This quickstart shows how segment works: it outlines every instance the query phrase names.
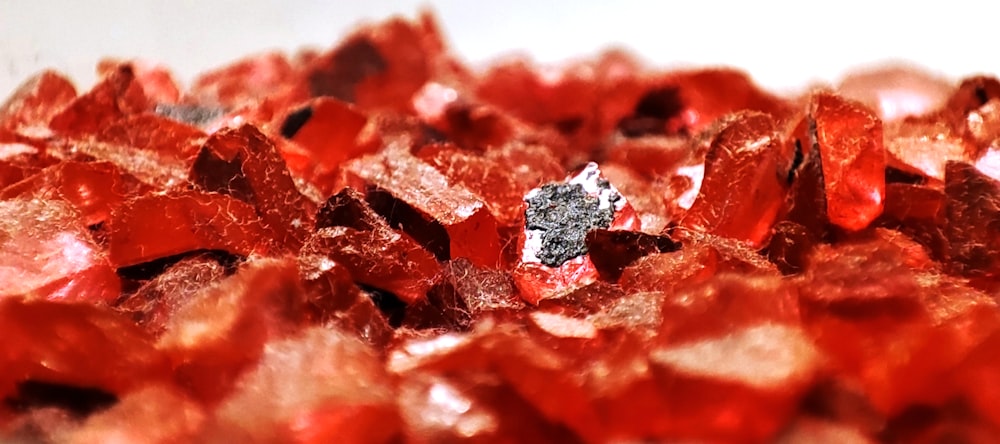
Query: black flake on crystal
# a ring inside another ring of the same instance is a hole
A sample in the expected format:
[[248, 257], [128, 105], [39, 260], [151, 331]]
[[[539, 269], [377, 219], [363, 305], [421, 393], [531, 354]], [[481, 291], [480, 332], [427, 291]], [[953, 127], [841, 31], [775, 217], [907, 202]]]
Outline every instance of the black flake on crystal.
[[[609, 199], [612, 205], [607, 208], [601, 208], [599, 199], [586, 193], [581, 184], [546, 184], [527, 200], [528, 206], [525, 212], [526, 226], [528, 230], [542, 230], [540, 251], [536, 254], [543, 264], [552, 267], [557, 267], [569, 260], [587, 253], [586, 236], [589, 231], [600, 228], [609, 228], [614, 217], [614, 203], [621, 198], [617, 193], [612, 193]], [[604, 179], [598, 181], [598, 187], [607, 190], [611, 185]]]

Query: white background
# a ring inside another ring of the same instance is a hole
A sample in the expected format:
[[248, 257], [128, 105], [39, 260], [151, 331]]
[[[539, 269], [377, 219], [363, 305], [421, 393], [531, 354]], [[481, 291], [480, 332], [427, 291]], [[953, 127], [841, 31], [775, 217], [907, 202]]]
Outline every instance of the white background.
[[480, 1], [346, 0], [254, 1], [0, 0], [0, 97], [5, 97], [22, 79], [43, 68], [52, 67], [69, 74], [82, 90], [92, 85], [94, 64], [103, 56], [142, 57], [170, 65], [180, 81], [189, 81], [196, 73], [250, 53], [272, 48], [290, 51], [303, 46], [329, 48], [360, 21], [381, 19], [396, 12], [413, 16], [423, 4], [432, 5], [454, 50], [477, 67], [495, 57], [518, 49], [546, 63], [590, 55], [611, 44], [630, 48], [655, 66], [726, 64], [744, 68], [766, 87], [790, 92], [816, 81], [834, 81], [848, 69], [888, 60], [911, 61], [954, 78], [970, 73], [1000, 73], [998, 8], [986, 1], [890, 2], [847, 0], [822, 2], [734, 1], [578, 1], [504, 0]]

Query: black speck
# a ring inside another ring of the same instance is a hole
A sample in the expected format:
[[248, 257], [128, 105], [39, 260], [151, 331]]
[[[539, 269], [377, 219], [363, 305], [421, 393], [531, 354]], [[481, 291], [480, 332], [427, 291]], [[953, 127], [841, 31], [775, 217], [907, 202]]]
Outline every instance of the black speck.
[[379, 288], [359, 283], [355, 284], [369, 296], [375, 305], [385, 317], [389, 325], [393, 328], [398, 328], [402, 323], [405, 317], [407, 305], [398, 296], [391, 292]]
[[98, 388], [76, 386], [32, 380], [26, 380], [17, 384], [17, 394], [4, 400], [6, 405], [13, 410], [21, 412], [36, 408], [51, 407], [61, 408], [78, 417], [85, 417], [95, 412], [106, 409], [118, 402], [118, 398], [113, 394]]
[[984, 105], [988, 102], [990, 98], [987, 90], [983, 85], [975, 86], [974, 94], [980, 105], [980, 106]]
[[283, 123], [280, 130], [282, 136], [287, 139], [291, 139], [308, 121], [312, 117], [313, 111], [309, 105], [298, 110], [296, 110], [288, 114]]
[[[589, 231], [600, 228], [609, 228], [614, 217], [614, 203], [621, 198], [617, 193], [613, 193], [610, 199], [612, 206], [608, 208], [600, 208], [600, 202], [598, 198], [587, 194], [581, 184], [548, 184], [541, 187], [535, 195], [527, 200], [528, 206], [525, 212], [527, 230], [542, 230], [542, 244], [538, 256], [542, 263], [551, 267], [557, 267], [569, 260], [587, 253], [586, 236]], [[610, 186], [606, 180], [601, 180], [597, 184], [607, 190]]]
[[794, 145], [795, 148], [794, 152], [794, 156], [792, 164], [787, 174], [786, 181], [787, 186], [793, 183], [797, 170], [802, 164], [804, 160], [804, 154], [802, 148], [802, 144], [800, 140], [796, 139]]

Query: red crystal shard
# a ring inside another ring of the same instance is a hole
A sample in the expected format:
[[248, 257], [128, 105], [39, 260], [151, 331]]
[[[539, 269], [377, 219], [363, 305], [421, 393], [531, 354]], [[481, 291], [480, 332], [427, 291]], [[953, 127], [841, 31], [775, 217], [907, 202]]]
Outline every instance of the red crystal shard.
[[27, 198], [34, 197], [46, 199], [58, 199], [70, 203], [78, 213], [86, 226], [94, 226], [108, 221], [112, 211], [123, 203], [127, 190], [126, 180], [113, 164], [102, 162], [87, 163], [68, 161], [51, 166], [31, 177], [0, 191], [0, 199], [9, 199], [15, 197]]
[[377, 356], [357, 339], [335, 329], [311, 328], [291, 338], [269, 342], [257, 367], [240, 378], [236, 390], [218, 407], [217, 414], [226, 440], [238, 436], [254, 441], [317, 443], [329, 442], [358, 443], [394, 443], [400, 433], [400, 425], [389, 378]]
[[75, 88], [71, 82], [56, 72], [50, 71], [45, 71], [24, 82], [0, 107], [0, 127], [11, 129], [29, 136], [44, 136], [48, 134], [48, 124], [52, 117], [76, 98], [77, 94]]
[[115, 309], [128, 316], [152, 335], [158, 337], [164, 330], [167, 323], [180, 306], [193, 297], [205, 287], [223, 278], [227, 273], [226, 267], [207, 253], [183, 259], [172, 265], [154, 278], [143, 283], [135, 292], [116, 304]]
[[[745, 73], [730, 69], [707, 69], [669, 73], [654, 81], [636, 103], [634, 114], [624, 119], [619, 126], [627, 134], [635, 135], [652, 134], [695, 134], [707, 128], [724, 115], [743, 110], [762, 111], [782, 120], [788, 112], [788, 106], [785, 102], [758, 88]], [[636, 132], [636, 125], [643, 129]]]
[[783, 144], [773, 119], [768, 115], [757, 113], [743, 113], [730, 118], [719, 125], [706, 158], [705, 175], [698, 197], [681, 222], [681, 227], [744, 241], [755, 247], [761, 247], [770, 234], [771, 227], [783, 206], [785, 190], [782, 180], [788, 173], [778, 169], [779, 151]]
[[360, 193], [348, 188], [329, 199], [317, 215], [317, 231], [304, 246], [300, 254], [305, 257], [334, 262], [345, 266], [355, 281], [393, 293], [409, 303], [423, 299], [431, 286], [433, 278], [440, 268], [434, 256], [405, 234], [395, 231], [364, 202]]
[[151, 110], [151, 105], [137, 81], [131, 66], [123, 65], [109, 73], [88, 92], [77, 98], [53, 117], [49, 124], [52, 130], [62, 135], [91, 135], [99, 133], [105, 126], [123, 117]]
[[486, 269], [476, 266], [466, 259], [459, 258], [444, 265], [435, 283], [428, 293], [427, 301], [409, 308], [403, 325], [419, 327], [447, 325], [457, 330], [464, 330], [477, 321], [489, 317], [504, 318], [525, 308], [510, 273], [498, 270]]
[[271, 340], [284, 337], [295, 331], [303, 321], [304, 292], [299, 280], [295, 261], [289, 258], [251, 260], [234, 275], [207, 287], [174, 309], [158, 342], [158, 347], [171, 355], [176, 365], [173, 376], [194, 397], [204, 402], [212, 403], [225, 397], [235, 384], [236, 377], [254, 364], [264, 351], [264, 344]]
[[557, 160], [546, 147], [511, 143], [490, 150], [481, 154], [464, 150], [453, 145], [433, 145], [422, 147], [416, 156], [432, 165], [452, 181], [470, 190], [484, 201], [501, 226], [508, 227], [516, 226], [523, 219], [523, 195], [540, 184], [561, 178], [565, 174]]
[[117, 298], [120, 291], [120, 280], [111, 267], [101, 248], [96, 245], [86, 230], [76, 219], [76, 215], [70, 206], [57, 201], [38, 199], [26, 200], [17, 198], [0, 201], [0, 281], [5, 283], [0, 293], [0, 300], [13, 295], [64, 301], [100, 303], [110, 302]]
[[126, 117], [111, 124], [102, 129], [96, 138], [101, 141], [119, 146], [154, 152], [162, 156], [183, 161], [188, 160], [196, 155], [200, 146], [204, 143], [206, 136], [202, 131], [190, 125], [152, 114], [139, 114]]
[[1000, 247], [1000, 239], [995, 234], [994, 228], [1000, 216], [1000, 183], [978, 171], [975, 167], [967, 164], [954, 162], [948, 164], [946, 169], [945, 204], [946, 223], [945, 234], [948, 240], [948, 259], [955, 271], [967, 275], [994, 276], [1000, 273], [1000, 258], [996, 253]]
[[357, 188], [367, 190], [367, 199], [378, 213], [384, 216], [394, 225], [400, 227], [440, 259], [466, 257], [479, 266], [496, 267], [500, 260], [500, 249], [496, 220], [482, 201], [464, 188], [452, 184], [450, 180], [431, 166], [412, 156], [401, 147], [388, 147], [379, 154], [367, 156], [350, 162], [346, 167], [349, 182]]
[[398, 18], [359, 30], [334, 49], [312, 61], [306, 71], [306, 79], [312, 96], [330, 96], [359, 106], [363, 109], [390, 109], [398, 111], [410, 110], [410, 98], [438, 71], [450, 71], [454, 68], [443, 57], [443, 44], [431, 17], [426, 16], [419, 22], [413, 22]]
[[193, 164], [190, 177], [191, 181], [205, 190], [230, 195], [253, 206], [264, 226], [274, 233], [278, 251], [297, 251], [305, 240], [307, 227], [313, 226], [314, 204], [299, 192], [279, 153], [272, 142], [257, 129], [248, 124], [236, 129], [224, 130], [212, 135], [202, 148]]
[[[148, 336], [129, 321], [105, 309], [86, 305], [33, 301], [5, 298], [0, 301], [0, 322], [4, 327], [5, 340], [4, 353], [0, 354], [0, 396], [11, 400], [15, 395], [15, 386], [26, 381], [36, 381], [85, 388], [96, 388], [117, 396], [124, 396], [141, 387], [154, 382], [168, 382], [170, 365], [166, 356], [154, 348]], [[10, 404], [5, 403], [0, 410], [0, 424], [10, 419]]]
[[898, 168], [903, 171], [924, 176], [940, 183], [944, 181], [946, 162], [957, 161], [971, 162], [976, 149], [961, 133], [946, 121], [942, 121], [940, 115], [929, 115], [931, 116], [910, 118], [886, 127], [886, 148], [891, 166]]
[[56, 433], [53, 441], [93, 444], [112, 442], [118, 440], [135, 443], [195, 442], [210, 419], [204, 407], [187, 397], [171, 386], [158, 384], [136, 390], [122, 397], [116, 405], [107, 410], [93, 415], [77, 428], [67, 433]]
[[348, 104], [331, 98], [319, 98], [288, 114], [282, 127], [282, 134], [294, 142], [308, 153], [309, 165], [301, 168], [308, 177], [322, 176], [336, 171], [345, 161], [368, 153], [367, 149], [359, 144], [357, 140], [359, 134], [368, 121], [367, 117]]
[[776, 434], [796, 409], [798, 399], [818, 372], [822, 356], [802, 329], [793, 325], [763, 323], [758, 325], [736, 328], [725, 334], [658, 348], [651, 353], [651, 361], [667, 373], [662, 377], [667, 399], [683, 400], [683, 404], [670, 410], [670, 421], [674, 436], [693, 439], [765, 441]]
[[285, 86], [294, 76], [294, 69], [285, 56], [277, 53], [268, 53], [238, 61], [228, 66], [204, 73], [195, 80], [188, 94], [198, 103], [210, 106], [220, 106], [230, 109], [235, 109], [245, 105], [257, 105], [260, 100]]
[[125, 61], [110, 59], [99, 61], [97, 68], [98, 75], [102, 77], [112, 72], [122, 66], [130, 66], [135, 75], [136, 80], [150, 100], [160, 104], [174, 104], [180, 99], [180, 92], [168, 68], [148, 61], [139, 60]]
[[882, 211], [885, 193], [885, 176], [886, 156], [883, 146], [882, 123], [873, 113], [862, 105], [828, 93], [820, 93], [813, 96], [811, 117], [815, 123], [815, 141], [819, 146], [829, 222], [848, 230], [859, 230], [869, 225]]
[[525, 226], [518, 243], [521, 254], [514, 276], [522, 296], [528, 303], [536, 304], [543, 299], [560, 297], [597, 280], [599, 275], [586, 250], [586, 235], [591, 230], [601, 228], [624, 230], [638, 230], [641, 223], [634, 210], [620, 193], [602, 175], [596, 163], [590, 163], [577, 174], [567, 178], [565, 182], [548, 184], [533, 190], [526, 194]]
[[114, 267], [124, 267], [198, 250], [220, 250], [245, 257], [253, 253], [266, 254], [274, 241], [271, 232], [261, 224], [257, 213], [253, 207], [243, 202], [222, 194], [188, 191], [178, 193], [146, 195], [127, 202], [111, 215], [110, 230], [109, 258]]

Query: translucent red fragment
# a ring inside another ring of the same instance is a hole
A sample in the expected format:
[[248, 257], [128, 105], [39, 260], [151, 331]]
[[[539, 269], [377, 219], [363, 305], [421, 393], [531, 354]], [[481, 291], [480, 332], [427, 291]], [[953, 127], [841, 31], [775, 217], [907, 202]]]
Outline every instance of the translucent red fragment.
[[128, 295], [124, 300], [116, 301], [115, 309], [127, 316], [153, 336], [157, 337], [165, 331], [166, 325], [180, 307], [204, 288], [225, 277], [228, 269], [208, 253], [185, 258], [170, 266], [157, 276], [145, 282], [133, 293]]
[[400, 227], [440, 259], [466, 257], [479, 266], [496, 267], [500, 260], [500, 248], [496, 220], [482, 200], [464, 188], [452, 182], [433, 167], [412, 156], [400, 147], [389, 147], [379, 154], [362, 157], [347, 164], [348, 183], [367, 191], [367, 199], [374, 209], [388, 219], [391, 224]]
[[335, 441], [348, 443], [389, 442], [400, 434], [400, 425], [389, 378], [377, 357], [364, 343], [338, 330], [323, 328], [309, 328], [292, 337], [269, 342], [256, 368], [239, 378], [235, 391], [220, 404], [216, 413], [223, 429], [231, 436], [242, 436], [256, 440], [314, 443]]
[[976, 170], [972, 165], [952, 162], [947, 165], [945, 183], [945, 213], [947, 220], [944, 231], [948, 241], [948, 261], [955, 271], [965, 275], [979, 275], [994, 276], [1000, 269], [1000, 261], [996, 253], [1000, 247], [992, 229], [1000, 215], [1000, 183]]
[[743, 241], [754, 247], [762, 246], [770, 234], [771, 228], [784, 204], [785, 186], [782, 180], [788, 173], [778, 169], [779, 151], [783, 145], [773, 119], [768, 115], [756, 113], [735, 115], [719, 125], [706, 158], [705, 175], [697, 198], [681, 222], [682, 227]]
[[[26, 381], [40, 381], [77, 387], [96, 388], [121, 397], [152, 383], [169, 381], [171, 363], [164, 354], [154, 348], [149, 336], [127, 320], [106, 309], [83, 304], [71, 304], [4, 298], [0, 301], [0, 322], [4, 327], [6, 342], [0, 361], [0, 392], [6, 400], [14, 396], [16, 384]], [[5, 404], [0, 410], [0, 423], [6, 423], [11, 417], [10, 405]]]
[[305, 240], [308, 227], [312, 226], [316, 206], [299, 192], [279, 153], [273, 143], [257, 129], [247, 124], [237, 129], [227, 129], [212, 135], [198, 153], [191, 170], [190, 181], [205, 190], [229, 195], [253, 206], [258, 214], [263, 225], [274, 234], [275, 248], [280, 251], [297, 251]]
[[507, 272], [479, 267], [462, 258], [451, 261], [443, 267], [433, 286], [428, 293], [428, 301], [424, 306], [416, 307], [413, 313], [407, 313], [408, 318], [405, 324], [421, 327], [430, 321], [434, 321], [460, 329], [468, 328], [474, 321], [490, 316], [500, 318], [522, 310], [526, 307], [519, 295], [512, 276]]
[[111, 302], [117, 298], [121, 288], [120, 280], [116, 274], [102, 248], [96, 244], [69, 205], [55, 200], [14, 198], [0, 201], [0, 281], [5, 283], [0, 293], [0, 299], [16, 296], [71, 302], [89, 302], [95, 304]]
[[885, 194], [885, 175], [886, 155], [883, 146], [882, 123], [873, 113], [862, 105], [828, 93], [820, 93], [813, 96], [811, 117], [815, 123], [815, 140], [818, 145], [821, 160], [828, 217], [831, 223], [848, 230], [859, 230], [871, 223], [882, 211]]
[[664, 253], [674, 251], [680, 248], [680, 245], [667, 236], [650, 235], [641, 232], [618, 230], [604, 230], [600, 229], [589, 232], [586, 239], [589, 256], [602, 278], [610, 282], [617, 282], [625, 267], [641, 257], [655, 253]]
[[123, 65], [110, 72], [88, 92], [78, 97], [51, 118], [49, 124], [50, 128], [57, 133], [68, 136], [91, 135], [97, 134], [107, 125], [126, 116], [152, 110], [152, 105], [144, 93], [141, 85], [136, 81], [133, 69], [128, 65]]
[[483, 200], [502, 226], [515, 226], [523, 219], [523, 197], [527, 192], [541, 184], [561, 178], [564, 172], [558, 161], [546, 147], [511, 143], [480, 154], [466, 150], [453, 145], [433, 145], [422, 147], [417, 154], [419, 158], [429, 163], [453, 182], [461, 185], [474, 193]]
[[683, 406], [670, 409], [670, 427], [672, 436], [694, 439], [706, 439], [726, 441], [743, 439], [765, 441], [775, 436], [794, 412], [799, 398], [819, 370], [821, 355], [802, 328], [790, 325], [765, 323], [757, 325], [733, 328], [729, 333], [655, 349], [651, 354], [651, 361], [665, 372], [660, 377], [667, 399], [683, 400]]
[[70, 203], [79, 214], [82, 221], [88, 228], [108, 221], [112, 211], [122, 204], [128, 191], [125, 179], [113, 164], [102, 162], [87, 163], [68, 161], [48, 167], [31, 177], [2, 189], [0, 199], [4, 200], [17, 197], [24, 198], [58, 199]]
[[187, 160], [193, 157], [204, 142], [206, 137], [205, 133], [193, 126], [153, 114], [139, 114], [126, 117], [106, 126], [96, 135], [96, 139], [107, 143], [122, 146], [124, 150], [135, 148], [155, 152], [163, 156], [180, 160]]
[[410, 111], [410, 99], [432, 76], [439, 73], [446, 75], [455, 71], [459, 65], [448, 63], [444, 57], [444, 45], [432, 17], [426, 16], [420, 21], [415, 22], [397, 18], [358, 30], [337, 47], [313, 60], [306, 69], [306, 79], [311, 96], [331, 96], [349, 103], [354, 103], [363, 109], [389, 109], [397, 111]]
[[409, 303], [424, 299], [440, 266], [434, 256], [407, 235], [394, 230], [365, 203], [361, 194], [349, 188], [331, 197], [321, 209], [317, 217], [317, 229], [299, 253], [305, 257], [315, 257], [341, 264], [348, 270], [355, 281], [391, 292]]
[[90, 417], [76, 429], [66, 433], [54, 435], [58, 441], [84, 444], [95, 444], [118, 440], [147, 443], [164, 443], [196, 440], [210, 421], [204, 407], [169, 385], [157, 384], [142, 388], [123, 396], [117, 404], [111, 408]]
[[977, 149], [961, 132], [948, 122], [942, 120], [940, 115], [930, 115], [932, 116], [907, 118], [886, 128], [886, 148], [890, 165], [906, 172], [917, 174], [931, 179], [937, 183], [944, 182], [946, 162], [957, 161], [971, 162]]
[[180, 100], [181, 94], [171, 73], [167, 67], [148, 61], [139, 60], [125, 61], [110, 59], [99, 61], [97, 68], [98, 75], [102, 77], [112, 72], [122, 66], [130, 66], [134, 73], [136, 80], [148, 98], [152, 101], [159, 104], [173, 104]]
[[43, 71], [24, 82], [0, 107], [0, 127], [17, 131], [23, 134], [33, 136], [45, 136], [48, 132], [48, 124], [54, 115], [72, 102], [77, 96], [76, 89], [70, 81], [61, 75], [53, 71]]
[[300, 274], [306, 293], [306, 315], [310, 324], [315, 325], [333, 326], [343, 331], [353, 333], [367, 343], [381, 351], [393, 338], [393, 330], [386, 318], [369, 296], [357, 287], [350, 273], [344, 265], [331, 261], [326, 256], [318, 255], [300, 254], [299, 259]]
[[124, 267], [197, 250], [219, 250], [246, 257], [252, 253], [265, 254], [270, 251], [274, 241], [273, 235], [269, 229], [261, 224], [258, 214], [252, 206], [227, 195], [192, 191], [142, 196], [127, 202], [112, 214], [110, 222], [109, 259], [114, 267]]
[[227, 395], [236, 383], [236, 377], [253, 366], [264, 352], [264, 344], [269, 341], [285, 337], [296, 331], [303, 321], [304, 291], [299, 280], [295, 261], [289, 258], [251, 260], [236, 273], [221, 281], [206, 287], [178, 306], [166, 324], [157, 344], [158, 348], [168, 353], [175, 363], [174, 377], [190, 396], [207, 403], [215, 403]]
[[816, 243], [804, 226], [791, 221], [783, 221], [775, 225], [767, 249], [769, 260], [776, 265], [783, 274], [796, 274], [802, 271], [806, 261], [806, 256]]
[[[635, 104], [634, 114], [624, 119], [618, 126], [627, 134], [639, 135], [646, 134], [696, 134], [712, 125], [718, 118], [737, 111], [752, 110], [770, 114], [779, 119], [785, 118], [789, 108], [785, 102], [758, 88], [745, 73], [730, 69], [705, 69], [670, 73], [652, 81], [648, 88]], [[642, 129], [638, 131], [634, 128], [638, 124]]]
[[256, 105], [258, 101], [288, 85], [289, 81], [294, 79], [295, 69], [283, 54], [267, 53], [237, 61], [228, 66], [204, 73], [195, 79], [190, 90], [187, 94], [198, 103], [213, 106], [220, 106], [230, 109], [236, 109], [246, 105]]
[[[367, 123], [367, 117], [348, 104], [331, 98], [322, 97], [309, 102], [305, 107], [294, 111], [287, 116], [282, 130], [284, 136], [291, 139], [308, 153], [309, 165], [301, 167], [300, 171], [310, 177], [321, 176], [337, 170], [347, 160], [370, 152], [366, 147], [359, 145], [357, 139], [359, 134]], [[305, 120], [297, 125], [298, 119]]]

